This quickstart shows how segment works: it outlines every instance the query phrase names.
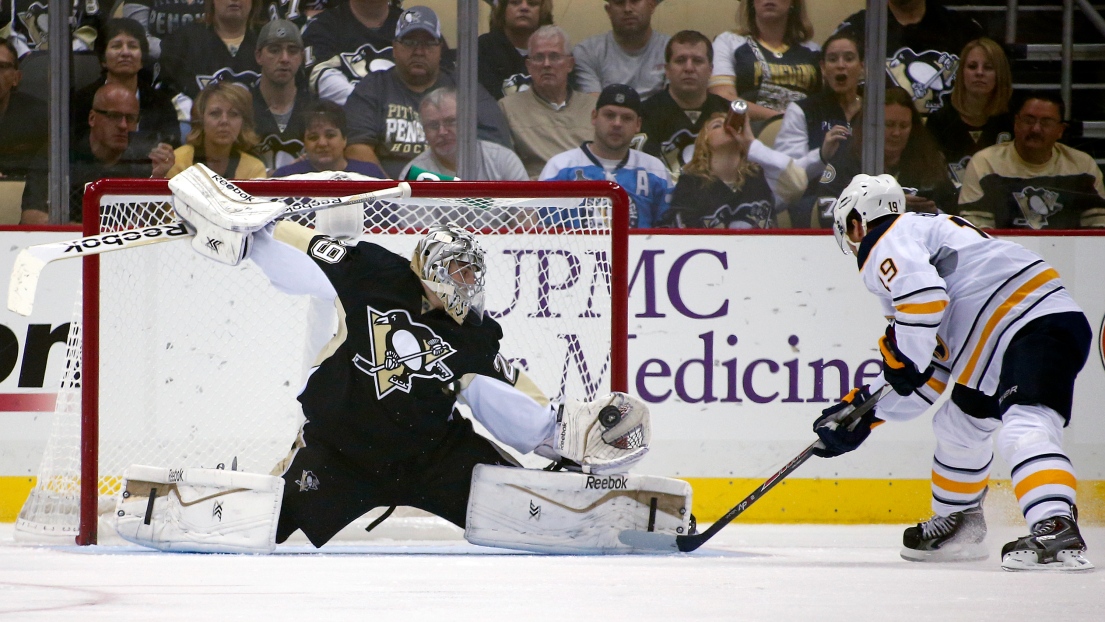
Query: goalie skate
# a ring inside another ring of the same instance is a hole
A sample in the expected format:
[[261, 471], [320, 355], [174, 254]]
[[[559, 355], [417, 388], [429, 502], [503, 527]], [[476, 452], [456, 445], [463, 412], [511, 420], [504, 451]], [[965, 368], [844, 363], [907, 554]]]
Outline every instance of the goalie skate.
[[1086, 549], [1086, 545], [1080, 534], [1077, 524], [1072, 517], [1059, 516], [1042, 520], [1034, 525], [1031, 534], [1006, 544], [1003, 548], [1002, 568], [1011, 571], [1076, 571], [1091, 570], [1095, 567], [1083, 554]]
[[983, 560], [989, 556], [983, 542], [987, 531], [982, 508], [976, 507], [959, 512], [954, 512], [946, 517], [936, 516], [913, 527], [907, 528], [903, 535], [903, 547], [900, 555], [905, 560], [923, 562], [950, 562]]

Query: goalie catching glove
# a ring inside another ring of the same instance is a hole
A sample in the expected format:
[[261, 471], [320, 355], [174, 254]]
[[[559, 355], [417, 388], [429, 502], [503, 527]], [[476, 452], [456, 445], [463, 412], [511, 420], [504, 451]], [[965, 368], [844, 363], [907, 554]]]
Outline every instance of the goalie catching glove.
[[566, 401], [559, 405], [551, 448], [547, 445], [538, 448], [537, 452], [545, 457], [556, 460], [561, 457], [578, 464], [583, 473], [601, 474], [626, 471], [647, 453], [651, 437], [649, 408], [640, 400], [624, 393], [617, 392], [591, 402]]
[[854, 422], [844, 423], [857, 408], [872, 398], [867, 385], [854, 389], [837, 404], [822, 411], [823, 415], [814, 421], [813, 428], [824, 448], [813, 448], [813, 454], [820, 457], [835, 457], [854, 450], [866, 440], [873, 428], [884, 422], [875, 415], [875, 408], [873, 407]]
[[168, 181], [173, 197], [173, 207], [177, 214], [196, 234], [191, 245], [200, 254], [229, 265], [237, 265], [249, 256], [252, 233], [262, 228], [280, 216], [288, 207], [280, 201], [267, 201], [252, 196], [202, 164], [195, 164]]

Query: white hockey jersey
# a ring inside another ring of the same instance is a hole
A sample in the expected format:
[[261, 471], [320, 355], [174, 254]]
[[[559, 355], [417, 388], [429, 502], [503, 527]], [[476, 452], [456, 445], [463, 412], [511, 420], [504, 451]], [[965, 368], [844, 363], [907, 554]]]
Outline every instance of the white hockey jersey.
[[[1081, 310], [1064, 287], [1057, 272], [1036, 254], [1011, 241], [993, 238], [958, 216], [906, 213], [869, 231], [856, 254], [865, 286], [880, 299], [886, 316], [894, 320], [898, 348], [922, 370], [931, 362], [949, 371], [949, 380], [992, 395], [996, 392], [1002, 360], [1009, 341], [1028, 321], [1049, 314]], [[940, 393], [944, 386], [931, 386]]]

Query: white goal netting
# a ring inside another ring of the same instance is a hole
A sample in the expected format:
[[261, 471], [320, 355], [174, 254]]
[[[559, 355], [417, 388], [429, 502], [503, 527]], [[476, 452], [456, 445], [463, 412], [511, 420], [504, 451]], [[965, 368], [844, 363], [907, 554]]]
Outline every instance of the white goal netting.
[[[99, 255], [99, 294], [82, 302], [98, 322], [96, 351], [89, 352], [88, 325], [74, 316], [55, 416], [35, 488], [16, 521], [18, 539], [70, 541], [82, 530], [81, 486], [97, 486], [96, 514], [103, 530], [109, 527], [123, 469], [131, 464], [183, 467], [219, 467], [267, 473], [286, 455], [303, 420], [296, 398], [319, 351], [337, 327], [333, 306], [278, 292], [251, 261], [232, 268], [198, 256], [186, 242], [170, 242]], [[612, 226], [612, 196], [541, 197], [542, 183], [507, 184], [497, 190], [508, 196], [488, 197], [487, 184], [477, 184], [480, 198], [432, 196], [434, 183], [415, 184], [415, 198], [363, 206], [363, 239], [408, 257], [428, 225], [448, 220], [476, 232], [487, 257], [487, 311], [504, 326], [503, 354], [521, 364], [549, 397], [589, 398], [610, 390], [624, 359], [624, 336], [613, 335], [611, 282], [623, 277], [611, 274], [616, 235]], [[101, 233], [173, 221], [167, 188], [154, 182], [129, 192], [124, 184], [107, 184], [97, 196]], [[256, 196], [280, 196], [292, 206], [321, 196], [348, 195], [380, 187], [306, 182], [240, 184]], [[98, 428], [96, 479], [81, 478], [81, 442]], [[81, 396], [98, 384], [97, 409], [97, 419]], [[464, 195], [464, 181], [448, 184], [452, 196]], [[86, 534], [93, 513], [87, 502], [82, 514]], [[307, 226], [317, 226], [313, 215], [294, 217]], [[318, 223], [320, 231], [332, 226], [332, 220]]]

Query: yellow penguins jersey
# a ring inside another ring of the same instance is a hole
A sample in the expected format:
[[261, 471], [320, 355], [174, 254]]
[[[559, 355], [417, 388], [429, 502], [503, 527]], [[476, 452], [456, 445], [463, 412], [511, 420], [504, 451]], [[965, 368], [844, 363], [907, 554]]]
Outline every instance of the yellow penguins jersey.
[[975, 154], [963, 173], [957, 213], [983, 228], [1072, 228], [1105, 227], [1105, 187], [1100, 169], [1090, 155], [1061, 144], [1056, 144], [1052, 158], [1041, 166], [1028, 163], [1019, 156], [1012, 141], [983, 149]]
[[857, 256], [864, 285], [879, 298], [886, 316], [894, 320], [898, 348], [923, 371], [931, 361], [949, 371], [949, 380], [992, 395], [996, 392], [1004, 351], [1011, 338], [1030, 320], [1049, 314], [1080, 310], [1063, 285], [1057, 272], [1038, 255], [1013, 242], [991, 237], [959, 216], [908, 213], [891, 217], [870, 230], [861, 243]]

